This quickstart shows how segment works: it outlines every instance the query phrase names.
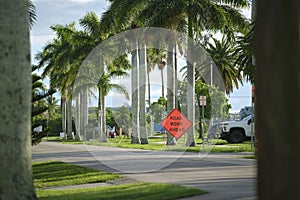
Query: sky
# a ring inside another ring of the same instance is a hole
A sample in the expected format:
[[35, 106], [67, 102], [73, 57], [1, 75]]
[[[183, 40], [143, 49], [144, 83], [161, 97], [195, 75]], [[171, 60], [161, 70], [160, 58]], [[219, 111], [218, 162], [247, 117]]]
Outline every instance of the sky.
[[[63, 25], [68, 24], [74, 21], [78, 24], [78, 20], [82, 18], [88, 12], [93, 11], [100, 17], [103, 12], [109, 7], [108, 1], [104, 0], [33, 0], [33, 2], [36, 7], [37, 20], [32, 29], [30, 38], [31, 42], [31, 46], [32, 64], [37, 62], [34, 58], [37, 53], [40, 52], [45, 45], [52, 40], [55, 35], [49, 27], [56, 24], [61, 24]], [[251, 102], [251, 85], [248, 83], [244, 83], [242, 87], [239, 87], [239, 89], [235, 89], [234, 92], [229, 95], [229, 102], [232, 106], [231, 113], [239, 112], [242, 107], [246, 106], [250, 106]], [[157, 79], [153, 81], [152, 89], [153, 91], [154, 97], [158, 97], [160, 93], [161, 89], [159, 85], [161, 81]], [[114, 106], [121, 103], [116, 101], [114, 97], [118, 93], [111, 93], [107, 98], [107, 106]], [[248, 10], [243, 11], [245, 16], [250, 17], [250, 11]], [[152, 79], [160, 76], [159, 72], [155, 72], [156, 75], [152, 75]], [[124, 100], [123, 104], [127, 100]]]

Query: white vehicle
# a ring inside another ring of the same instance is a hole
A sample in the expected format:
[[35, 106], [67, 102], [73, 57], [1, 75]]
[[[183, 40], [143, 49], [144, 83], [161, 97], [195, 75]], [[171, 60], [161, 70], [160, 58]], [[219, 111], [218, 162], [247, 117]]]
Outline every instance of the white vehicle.
[[[254, 126], [253, 119], [252, 115], [250, 115], [238, 121], [226, 121], [219, 124], [220, 132], [221, 132], [220, 139], [227, 140], [228, 143], [241, 143], [245, 141], [246, 140], [251, 139], [252, 130], [252, 128], [254, 133]], [[253, 128], [252, 125], [251, 125], [253, 122]]]

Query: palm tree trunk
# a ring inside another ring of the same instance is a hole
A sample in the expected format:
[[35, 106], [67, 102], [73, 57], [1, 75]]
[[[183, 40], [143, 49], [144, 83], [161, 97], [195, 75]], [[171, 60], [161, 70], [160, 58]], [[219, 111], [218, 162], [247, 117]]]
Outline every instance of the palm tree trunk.
[[98, 102], [98, 133], [99, 141], [102, 142], [107, 142], [106, 137], [106, 128], [105, 111], [105, 97], [101, 88], [98, 88], [99, 95]]
[[66, 98], [62, 93], [61, 100], [61, 105], [62, 121], [62, 130], [65, 135], [64, 136], [66, 139], [67, 133], [66, 128], [67, 130], [66, 117]]
[[67, 110], [66, 108], [67, 114], [67, 139], [73, 139], [72, 132], [72, 103], [71, 99], [68, 99], [66, 104], [67, 106]]
[[300, 165], [299, 149], [300, 143], [300, 117], [299, 113], [300, 91], [300, 25], [299, 23], [300, 19], [299, 0], [292, 0], [283, 5], [283, 1], [275, 0], [272, 1], [262, 0], [257, 2], [257, 17], [255, 30], [257, 62], [255, 108], [256, 114], [255, 119], [256, 137], [258, 144], [258, 198], [275, 200], [284, 199], [298, 199], [300, 195], [299, 184], [300, 175], [299, 171]]
[[162, 67], [160, 71], [161, 71], [161, 75], [162, 89], [162, 97], [165, 97], [164, 90], [165, 90], [164, 85], [164, 78], [163, 71], [164, 67]]
[[145, 105], [146, 99], [146, 70], [147, 66], [146, 59], [146, 47], [147, 46], [143, 45], [143, 48], [139, 49], [139, 80], [139, 86], [140, 90], [139, 94], [140, 98], [139, 97], [140, 103], [140, 114], [139, 112], [140, 120], [140, 127], [139, 125], [140, 133], [140, 138], [141, 144], [148, 144], [148, 140], [146, 124], [146, 103]]
[[98, 128], [97, 126], [98, 130], [97, 128], [98, 133], [97, 133], [99, 140], [99, 142], [102, 142], [102, 119], [101, 115], [103, 114], [102, 111], [103, 113], [101, 106], [102, 108], [102, 92], [100, 87], [98, 87], [98, 114], [97, 112], [98, 119], [97, 124]]
[[102, 126], [103, 138], [103, 142], [107, 142], [106, 133], [106, 107], [105, 103], [106, 105], [106, 99], [104, 95], [102, 100], [103, 106], [102, 104], [103, 112], [103, 116], [102, 120], [103, 128]]
[[140, 143], [139, 130], [139, 86], [139, 76], [138, 59], [138, 55], [137, 57], [138, 51], [138, 47], [136, 47], [136, 51], [135, 49], [132, 53], [132, 61], [131, 80], [132, 100], [132, 124], [131, 139], [131, 143], [133, 144]]
[[31, 77], [30, 54], [29, 33], [27, 4], [23, 1], [18, 1], [14, 0], [10, 1], [1, 0], [0, 19], [0, 30], [1, 28], [0, 41], [1, 45], [0, 52], [0, 64], [1, 68], [0, 79], [0, 109], [1, 107], [0, 116], [0, 161], [1, 176], [0, 181], [0, 199], [37, 199], [33, 185], [31, 163], [31, 119], [30, 115], [31, 111]]
[[[148, 102], [149, 108], [150, 110], [151, 100], [151, 91], [150, 76], [150, 69], [151, 68], [147, 67], [147, 77], [148, 91]], [[148, 67], [148, 64], [147, 65]]]
[[83, 89], [82, 98], [82, 124], [81, 129], [82, 127], [82, 133], [84, 136], [85, 132], [85, 128], [88, 124], [88, 89], [87, 87]]
[[151, 137], [153, 136], [152, 125], [152, 119], [150, 115], [151, 111], [151, 90], [150, 86], [151, 88], [150, 79], [150, 70], [151, 70], [149, 65], [148, 64], [147, 62], [147, 75], [148, 91], [148, 104], [149, 108], [148, 106], [149, 111], [148, 109], [150, 124], [149, 122], [150, 126], [149, 131]]
[[174, 57], [175, 65], [174, 64], [175, 71], [175, 81], [174, 79], [175, 87], [175, 108], [178, 109], [178, 101], [177, 96], [178, 88], [178, 84], [177, 69], [177, 48], [175, 44], [174, 51], [175, 52], [174, 55], [175, 59]]
[[[189, 146], [194, 146], [196, 145], [195, 138], [195, 129], [194, 125], [195, 119], [195, 99], [194, 101], [195, 93], [195, 67], [193, 61], [193, 55], [192, 51], [193, 43], [193, 29], [192, 18], [191, 13], [189, 13], [188, 18], [188, 52], [187, 73], [187, 78], [188, 82], [187, 87], [187, 101], [188, 119], [194, 124], [190, 128], [187, 133], [187, 138], [186, 145]], [[192, 5], [192, 0], [190, 0], [190, 5]]]
[[89, 110], [88, 105], [88, 94], [89, 96], [88, 92], [88, 88], [85, 88], [83, 95], [84, 101], [84, 108], [83, 113], [84, 111], [83, 118], [83, 122], [84, 128], [87, 124], [88, 126], [88, 108]]
[[76, 115], [75, 119], [76, 123], [75, 122], [76, 126], [76, 135], [75, 139], [78, 140], [80, 139], [80, 128], [81, 130], [80, 125], [81, 125], [80, 122], [81, 109], [80, 94], [77, 94], [76, 97], [76, 112], [75, 117]]
[[83, 118], [84, 120], [83, 114], [84, 116], [84, 100], [83, 95], [84, 97], [83, 93], [85, 92], [81, 91], [80, 94], [80, 113], [79, 118], [80, 128], [79, 132], [80, 130], [80, 136], [83, 140], [84, 138], [84, 124], [83, 120], [84, 122]]
[[[174, 56], [174, 52], [170, 50], [172, 49], [173, 51], [173, 41], [170, 41], [168, 54], [167, 55], [167, 109], [169, 114], [175, 107], [175, 75]], [[167, 145], [176, 145], [176, 141], [174, 137], [169, 133], [167, 133]]]

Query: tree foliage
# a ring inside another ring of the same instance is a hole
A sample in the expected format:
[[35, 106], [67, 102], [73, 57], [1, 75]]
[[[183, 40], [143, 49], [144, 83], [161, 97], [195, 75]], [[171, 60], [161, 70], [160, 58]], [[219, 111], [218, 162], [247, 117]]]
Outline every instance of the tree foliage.
[[[213, 117], [216, 118], [227, 118], [228, 116], [229, 110], [231, 106], [230, 105], [224, 93], [215, 87], [205, 83], [201, 80], [197, 80], [195, 83], [195, 99], [196, 105], [198, 108], [196, 111], [196, 117], [197, 115], [199, 120], [202, 116], [202, 109], [200, 103], [200, 96], [206, 96], [206, 100], [207, 104], [204, 109], [204, 116], [207, 120]], [[185, 114], [187, 111], [187, 100], [186, 102], [187, 95], [186, 90], [187, 92], [187, 83], [182, 81], [179, 81], [178, 88], [178, 92], [177, 94], [180, 106], [181, 111]]]
[[[56, 91], [52, 89], [48, 90], [46, 89], [44, 84], [41, 80], [42, 78], [34, 72], [37, 68], [36, 66], [32, 66], [32, 110], [31, 115], [32, 121], [32, 125], [31, 129], [32, 133], [32, 137], [31, 137], [33, 145], [39, 143], [49, 130], [44, 125], [41, 120], [46, 118], [47, 113], [49, 118], [49, 110], [48, 112], [49, 107], [46, 100], [47, 98], [52, 97], [50, 96], [56, 92]], [[34, 131], [34, 129], [39, 126], [43, 126], [43, 130], [42, 132], [38, 132]]]
[[164, 97], [160, 97], [157, 101], [158, 102], [153, 102], [150, 107], [151, 113], [150, 113], [153, 118], [153, 121], [157, 124], [158, 124], [162, 121], [166, 114], [167, 106], [167, 101]]
[[248, 33], [242, 36], [238, 37], [237, 41], [237, 45], [235, 51], [233, 55], [233, 56], [237, 57], [235, 62], [238, 67], [239, 65], [239, 72], [243, 74], [243, 76], [246, 80], [251, 82], [253, 85], [255, 82], [256, 70], [256, 66], [253, 59], [254, 57], [254, 25], [253, 23], [252, 27]]
[[234, 87], [238, 88], [239, 87], [239, 83], [242, 83], [243, 78], [235, 62], [236, 60], [235, 50], [235, 46], [234, 43], [232, 43], [230, 39], [225, 36], [223, 36], [221, 40], [216, 40], [218, 39], [213, 38], [213, 43], [208, 43], [206, 49], [209, 54], [222, 77], [225, 88], [226, 93], [228, 94], [232, 92], [233, 92]]

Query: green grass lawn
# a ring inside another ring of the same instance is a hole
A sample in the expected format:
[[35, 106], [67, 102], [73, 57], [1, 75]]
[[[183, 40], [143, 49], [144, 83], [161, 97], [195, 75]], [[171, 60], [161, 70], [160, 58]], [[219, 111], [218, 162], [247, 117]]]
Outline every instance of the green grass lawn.
[[144, 145], [140, 144], [131, 144], [131, 140], [127, 138], [119, 138], [119, 135], [115, 138], [108, 138], [108, 142], [99, 144], [97, 141], [85, 142], [80, 141], [76, 140], [64, 140], [57, 137], [49, 137], [48, 141], [59, 142], [65, 144], [87, 144], [92, 145], [113, 146], [123, 148], [141, 149], [146, 150], [165, 150], [177, 151], [200, 152], [216, 152], [214, 153], [221, 152], [254, 152], [254, 148], [251, 145], [250, 140], [240, 144], [230, 144], [223, 140], [219, 139], [213, 139], [208, 142], [210, 143], [205, 143], [204, 148], [202, 146], [202, 139], [196, 138], [197, 147], [186, 147], [184, 144], [185, 139], [184, 136], [178, 141], [176, 146], [166, 146], [166, 135], [163, 135], [163, 137], [158, 137], [152, 138], [148, 138], [149, 144]]
[[32, 167], [34, 180], [34, 184], [35, 188], [42, 188], [55, 186], [76, 185], [81, 184], [101, 182], [105, 182], [116, 179], [121, 177], [120, 175], [99, 171], [92, 169], [79, 166], [72, 165], [67, 163], [52, 161], [47, 162], [37, 162], [33, 163]]
[[183, 138], [178, 141], [176, 146], [167, 146], [165, 145], [166, 141], [166, 138], [160, 138], [148, 139], [149, 143], [150, 144], [131, 144], [131, 143], [130, 139], [125, 138], [119, 139], [119, 137], [115, 138], [109, 138], [107, 143], [103, 143], [99, 144], [99, 143], [95, 141], [91, 142], [86, 142], [85, 144], [95, 145], [110, 146], [115, 146], [121, 148], [131, 148], [135, 149], [154, 150], [170, 150], [177, 151], [200, 152], [253, 152], [254, 150], [255, 149], [251, 147], [251, 142], [246, 141], [246, 142], [239, 144], [230, 144], [223, 140], [216, 139], [212, 140], [210, 140], [208, 144], [206, 142], [203, 148], [201, 139], [196, 138], [197, 146], [195, 147], [186, 147], [184, 144], [184, 138]]
[[248, 156], [244, 156], [241, 158], [250, 159], [257, 159], [256, 155], [252, 155]]
[[[113, 174], [94, 170], [89, 168], [81, 167], [61, 162], [48, 161], [50, 162], [37, 162], [33, 163], [33, 171], [34, 183], [38, 199], [43, 200], [94, 200], [98, 199], [105, 200], [117, 199], [140, 200], [144, 199], [147, 200], [169, 200], [203, 194], [208, 192], [202, 190], [169, 184], [145, 183], [137, 183], [116, 185], [90, 188], [80, 186], [81, 188], [76, 189], [52, 190], [48, 187], [57, 186], [62, 186], [92, 183], [99, 182], [103, 182], [121, 177], [120, 175]], [[45, 188], [48, 188], [46, 191]]]
[[90, 200], [110, 200], [114, 199], [127, 200], [170, 200], [202, 194], [206, 193], [205, 191], [193, 188], [189, 188], [181, 186], [169, 184], [145, 183], [134, 183], [132, 184], [126, 184], [110, 186], [101, 187], [93, 188], [84, 188], [68, 190], [37, 190], [37, 195], [40, 200], [83, 200], [81, 199]]
[[70, 140], [66, 139], [62, 139], [58, 136], [49, 136], [48, 138], [46, 137], [42, 138], [42, 142], [59, 142], [65, 144], [83, 144], [83, 142], [79, 140], [73, 139]]

